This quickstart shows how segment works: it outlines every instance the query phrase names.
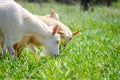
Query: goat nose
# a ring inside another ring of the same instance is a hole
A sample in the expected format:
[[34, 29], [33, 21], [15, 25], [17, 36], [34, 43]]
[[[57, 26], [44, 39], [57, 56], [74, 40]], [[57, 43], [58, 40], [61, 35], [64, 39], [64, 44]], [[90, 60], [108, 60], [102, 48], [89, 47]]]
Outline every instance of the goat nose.
[[54, 57], [58, 57], [59, 55], [58, 54], [54, 54]]

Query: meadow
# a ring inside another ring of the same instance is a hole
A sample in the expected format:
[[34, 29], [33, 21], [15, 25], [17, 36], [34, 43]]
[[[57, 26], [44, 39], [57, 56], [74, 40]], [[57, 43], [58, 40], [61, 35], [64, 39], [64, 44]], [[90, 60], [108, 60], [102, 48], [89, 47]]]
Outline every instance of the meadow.
[[39, 52], [37, 53], [32, 52], [31, 50], [26, 47], [22, 52], [21, 56], [17, 59], [13, 59], [10, 55], [11, 54], [7, 54], [4, 56], [0, 57], [0, 80], [28, 80], [26, 79], [33, 80], [31, 79], [40, 80], [120, 80], [120, 2], [118, 3], [114, 3], [113, 6], [109, 7], [101, 6], [95, 6], [93, 11], [89, 10], [88, 11], [84, 11], [80, 9], [79, 5], [67, 5], [55, 3], [44, 3], [42, 4], [22, 2], [17, 2], [19, 3], [25, 8], [27, 9], [34, 14], [44, 15], [49, 14], [51, 8], [52, 8], [58, 13], [60, 17], [60, 21], [61, 21], [67, 25], [73, 31], [80, 29], [80, 33], [72, 39], [72, 40], [69, 45], [65, 48], [63, 46], [64, 41], [62, 39], [60, 46], [60, 53], [59, 57], [45, 56], [47, 57], [40, 57], [40, 52], [41, 52], [43, 48], [39, 46]]

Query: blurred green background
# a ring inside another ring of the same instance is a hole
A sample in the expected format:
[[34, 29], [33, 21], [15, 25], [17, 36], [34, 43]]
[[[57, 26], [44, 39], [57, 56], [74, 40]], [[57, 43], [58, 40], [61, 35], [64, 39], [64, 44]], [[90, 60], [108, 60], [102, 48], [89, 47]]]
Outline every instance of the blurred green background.
[[[60, 21], [64, 23], [66, 25], [73, 31], [80, 29], [80, 33], [72, 39], [69, 45], [65, 48], [63, 46], [61, 42], [60, 47], [60, 53], [59, 57], [45, 56], [47, 57], [40, 57], [40, 52], [41, 52], [43, 48], [38, 46], [39, 52], [35, 53], [26, 47], [24, 49], [21, 54], [19, 58], [15, 60], [8, 54], [4, 56], [0, 57], [0, 80], [120, 80], [120, 1], [118, 0], [65, 0], [29, 0], [17, 0], [18, 3], [23, 7], [29, 11], [34, 14], [43, 15], [49, 14], [51, 8], [52, 8], [58, 13], [60, 17]], [[107, 4], [107, 1], [111, 1], [109, 2]]]

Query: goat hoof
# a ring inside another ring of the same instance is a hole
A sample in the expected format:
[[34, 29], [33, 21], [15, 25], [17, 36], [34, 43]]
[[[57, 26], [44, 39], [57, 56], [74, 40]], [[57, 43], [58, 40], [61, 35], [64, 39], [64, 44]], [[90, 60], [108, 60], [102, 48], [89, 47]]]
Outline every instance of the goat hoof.
[[15, 60], [17, 57], [16, 55], [12, 55], [12, 56]]

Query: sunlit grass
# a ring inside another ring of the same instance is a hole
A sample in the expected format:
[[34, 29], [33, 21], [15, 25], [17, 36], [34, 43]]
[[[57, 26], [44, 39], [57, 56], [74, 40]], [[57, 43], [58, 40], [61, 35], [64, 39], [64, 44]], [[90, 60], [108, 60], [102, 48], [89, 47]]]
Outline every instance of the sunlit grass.
[[[14, 60], [8, 53], [6, 56], [0, 57], [0, 79], [12, 80], [15, 79], [40, 79], [46, 80], [44, 79], [51, 80], [65, 80], [69, 79], [76, 80], [106, 80], [117, 80], [120, 76], [120, 24], [120, 7], [114, 8], [116, 7], [95, 7], [93, 11], [83, 11], [78, 8], [78, 6], [73, 6], [69, 5], [69, 6], [61, 4], [57, 4], [53, 3], [49, 4], [41, 4], [27, 3], [23, 3], [19, 2], [20, 4], [31, 12], [35, 14], [44, 15], [49, 14], [50, 9], [52, 8], [56, 10], [56, 12], [58, 12], [60, 17], [60, 21], [64, 22], [65, 24], [69, 26], [72, 31], [79, 29], [80, 29], [81, 33], [74, 37], [70, 44], [69, 44], [65, 49], [61, 43], [60, 48], [60, 56], [55, 58], [50, 56], [42, 57], [38, 56], [40, 55], [39, 53], [35, 53], [31, 51], [26, 48], [23, 50], [21, 55], [18, 59]], [[43, 49], [39, 47], [40, 51]]]

